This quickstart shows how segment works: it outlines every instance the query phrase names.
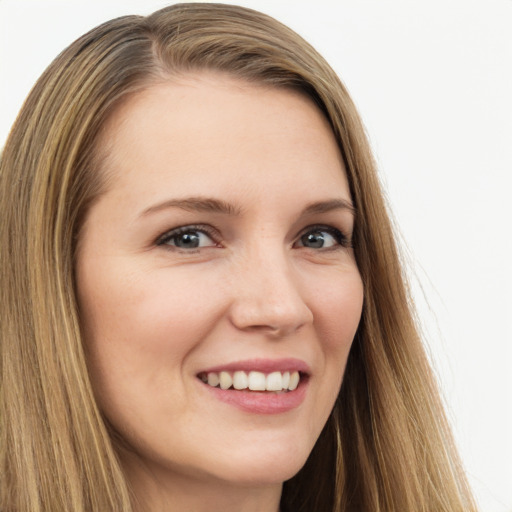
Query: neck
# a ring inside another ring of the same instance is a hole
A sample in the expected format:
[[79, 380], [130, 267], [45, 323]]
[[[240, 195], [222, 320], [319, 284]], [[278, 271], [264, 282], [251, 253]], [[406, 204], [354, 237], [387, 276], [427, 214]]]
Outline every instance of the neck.
[[251, 482], [245, 483], [232, 483], [207, 475], [183, 475], [166, 468], [148, 468], [132, 460], [130, 464], [123, 464], [135, 499], [134, 512], [181, 512], [185, 510], [189, 512], [279, 512], [279, 506], [282, 487], [281, 483], [264, 484]]

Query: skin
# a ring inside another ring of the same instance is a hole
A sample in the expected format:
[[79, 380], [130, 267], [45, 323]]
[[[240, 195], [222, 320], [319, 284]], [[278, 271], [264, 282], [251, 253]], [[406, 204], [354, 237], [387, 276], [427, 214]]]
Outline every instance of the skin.
[[[323, 211], [304, 212], [312, 202], [351, 201], [342, 158], [327, 121], [312, 101], [295, 92], [252, 85], [223, 75], [202, 73], [155, 85], [129, 99], [108, 123], [103, 141], [108, 157], [105, 171], [113, 177], [108, 188], [90, 210], [81, 233], [76, 267], [77, 287], [92, 380], [101, 410], [124, 441], [120, 457], [143, 511], [278, 511], [282, 484], [303, 466], [329, 415], [339, 390], [349, 350], [361, 316], [364, 290], [349, 240], [355, 218], [350, 208], [337, 206]], [[311, 368], [304, 401], [297, 408], [278, 414], [254, 414], [218, 400], [197, 375], [206, 368], [248, 359], [275, 359], [297, 357]], [[229, 205], [230, 211], [203, 211], [188, 203], [185, 209], [167, 202], [189, 198], [211, 198]], [[178, 247], [184, 240], [168, 232], [185, 225], [201, 246], [196, 248]], [[312, 244], [304, 234], [322, 238], [323, 247]], [[341, 243], [332, 229], [346, 234]]]

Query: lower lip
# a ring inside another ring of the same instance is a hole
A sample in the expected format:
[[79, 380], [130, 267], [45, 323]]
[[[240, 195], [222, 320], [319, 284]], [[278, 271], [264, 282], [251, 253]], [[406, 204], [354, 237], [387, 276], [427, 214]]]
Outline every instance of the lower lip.
[[303, 402], [306, 394], [307, 386], [307, 379], [300, 382], [298, 387], [294, 390], [283, 393], [265, 392], [261, 392], [245, 390], [233, 390], [235, 389], [223, 390], [201, 382], [213, 395], [217, 399], [246, 412], [257, 414], [277, 414], [287, 412], [296, 408]]

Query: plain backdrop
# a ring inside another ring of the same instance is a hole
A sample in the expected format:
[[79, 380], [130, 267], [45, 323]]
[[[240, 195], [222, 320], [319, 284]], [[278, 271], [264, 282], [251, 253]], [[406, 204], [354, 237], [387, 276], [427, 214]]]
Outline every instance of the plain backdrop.
[[[237, 3], [268, 13], [297, 30], [325, 56], [348, 87], [363, 117], [378, 163], [379, 169], [410, 266], [410, 272], [427, 344], [438, 375], [459, 447], [472, 485], [483, 512], [512, 512], [512, 296], [511, 192], [512, 181], [512, 0], [365, 0], [311, 1], [242, 0]], [[56, 1], [0, 0], [0, 147], [24, 99], [39, 74], [61, 50], [82, 33], [105, 20], [124, 14], [147, 14], [169, 2], [150, 0]]]

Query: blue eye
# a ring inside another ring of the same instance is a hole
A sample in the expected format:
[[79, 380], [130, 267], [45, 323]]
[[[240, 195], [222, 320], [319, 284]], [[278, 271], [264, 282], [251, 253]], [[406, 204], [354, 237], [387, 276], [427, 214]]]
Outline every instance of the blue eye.
[[333, 248], [337, 246], [349, 246], [346, 236], [337, 229], [330, 227], [315, 227], [302, 234], [297, 243], [299, 247], [304, 247], [312, 249], [326, 249]]
[[165, 245], [174, 247], [185, 250], [190, 249], [196, 249], [204, 247], [213, 247], [217, 245], [210, 235], [206, 230], [188, 226], [186, 227], [178, 228], [166, 233], [157, 241], [157, 245]]

